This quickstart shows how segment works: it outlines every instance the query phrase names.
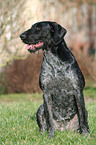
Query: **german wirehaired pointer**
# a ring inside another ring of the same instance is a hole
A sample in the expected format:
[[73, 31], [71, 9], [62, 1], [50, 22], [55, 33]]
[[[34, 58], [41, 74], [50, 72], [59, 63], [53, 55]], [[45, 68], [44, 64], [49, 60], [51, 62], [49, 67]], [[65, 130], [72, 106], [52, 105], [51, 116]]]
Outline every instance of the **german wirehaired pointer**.
[[40, 49], [44, 50], [43, 51], [44, 56], [41, 68], [41, 70], [39, 82], [40, 87], [43, 92], [43, 99], [44, 103], [40, 106], [37, 112], [37, 122], [40, 129], [40, 132], [43, 133], [44, 131], [48, 131], [50, 136], [53, 137], [56, 129], [63, 131], [64, 130], [69, 130], [73, 131], [76, 130], [81, 133], [85, 134], [89, 132], [89, 129], [87, 119], [87, 112], [85, 106], [84, 98], [83, 93], [83, 89], [85, 84], [83, 75], [75, 59], [75, 58], [68, 48], [65, 42], [63, 37], [64, 37], [67, 31], [61, 26], [55, 22], [45, 21], [41, 22], [39, 22], [35, 24], [29, 29], [20, 35], [21, 38], [24, 43], [27, 44], [26, 48], [30, 53], [34, 53]]

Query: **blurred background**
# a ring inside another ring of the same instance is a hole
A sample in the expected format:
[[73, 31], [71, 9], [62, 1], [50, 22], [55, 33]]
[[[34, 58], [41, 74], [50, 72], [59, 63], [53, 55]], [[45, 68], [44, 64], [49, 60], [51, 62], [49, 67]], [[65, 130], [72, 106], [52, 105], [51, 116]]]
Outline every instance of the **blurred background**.
[[25, 48], [25, 46], [20, 39], [19, 36], [22, 32], [30, 28], [32, 24], [36, 22], [46, 20], [55, 21], [63, 26], [67, 31], [65, 38], [67, 45], [74, 55], [84, 75], [86, 82], [86, 88], [92, 86], [96, 91], [96, 0], [46, 0], [21, 0], [23, 1], [17, 0], [0, 0], [0, 93], [31, 93], [40, 92], [39, 83], [39, 77], [41, 66], [43, 56], [43, 52], [40, 51], [35, 54], [30, 54]]

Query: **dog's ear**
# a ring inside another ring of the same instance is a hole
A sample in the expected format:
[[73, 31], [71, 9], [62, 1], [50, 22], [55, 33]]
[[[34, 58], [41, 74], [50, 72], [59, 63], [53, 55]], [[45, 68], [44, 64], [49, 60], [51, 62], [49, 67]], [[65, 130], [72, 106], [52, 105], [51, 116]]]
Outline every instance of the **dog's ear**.
[[66, 29], [61, 26], [55, 22], [52, 22], [51, 24], [51, 28], [53, 40], [54, 45], [58, 45], [60, 43], [67, 32]]

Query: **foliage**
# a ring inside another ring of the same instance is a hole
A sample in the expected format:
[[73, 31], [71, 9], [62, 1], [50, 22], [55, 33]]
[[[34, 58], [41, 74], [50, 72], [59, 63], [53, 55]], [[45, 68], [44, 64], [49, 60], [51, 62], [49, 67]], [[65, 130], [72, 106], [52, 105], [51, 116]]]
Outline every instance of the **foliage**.
[[[41, 70], [42, 58], [43, 56], [40, 50], [40, 53], [32, 54], [26, 59], [22, 60], [15, 60], [7, 67], [5, 75], [4, 74], [5, 78], [1, 83], [1, 87], [5, 89], [2, 90], [5, 90], [5, 93], [30, 93], [39, 92], [41, 91], [39, 85], [39, 75]], [[96, 79], [96, 72], [95, 61], [88, 59], [82, 55], [81, 56], [74, 53], [75, 57], [76, 55], [76, 60], [77, 60], [80, 67], [85, 77], [85, 80], [89, 79], [86, 77], [91, 76], [91, 80], [93, 78], [95, 81]], [[87, 86], [87, 81], [86, 84]], [[92, 83], [91, 84], [92, 86]]]
[[6, 73], [2, 72], [0, 74], [0, 93], [2, 93], [7, 92], [5, 90], [6, 86], [5, 79], [6, 79], [5, 74]]
[[[30, 93], [41, 92], [39, 85], [39, 76], [41, 67], [42, 59], [42, 55], [41, 51], [40, 54], [31, 54], [27, 59], [21, 60], [14, 60], [7, 68], [5, 72], [0, 73], [0, 93]], [[79, 57], [75, 52], [76, 60], [77, 60], [82, 71], [85, 77], [86, 85], [86, 92], [88, 87], [89, 96], [89, 98], [91, 94], [95, 92], [92, 90], [96, 88], [96, 82], [93, 81], [92, 78], [95, 80], [96, 79], [96, 75], [95, 70], [96, 69], [95, 64], [94, 62], [90, 60], [90, 61], [87, 59], [83, 57], [85, 56]], [[87, 77], [92, 76], [89, 78]], [[91, 87], [93, 86], [94, 88]], [[95, 98], [95, 93], [94, 96]]]
[[[22, 26], [24, 25], [25, 21], [23, 19], [21, 20], [22, 15], [20, 15], [20, 13], [22, 14], [25, 5], [23, 4], [25, 3], [24, 0], [21, 1], [17, 0], [12, 0], [10, 3], [10, 0], [6, 0], [4, 1], [0, 0], [0, 30], [0, 58], [1, 56], [0, 63], [0, 67], [4, 67], [6, 65], [11, 61], [15, 58], [14, 57], [16, 58], [16, 56], [20, 56], [20, 52], [21, 52], [20, 48], [20, 44], [17, 42], [19, 42], [18, 35], [20, 31], [20, 28], [22, 31]], [[19, 55], [18, 53], [19, 51]]]
[[27, 26], [29, 27], [30, 26], [35, 22], [44, 20], [48, 20], [55, 21], [66, 27], [66, 28], [68, 32], [66, 36], [67, 41], [69, 46], [77, 51], [87, 54], [89, 50], [94, 51], [91, 53], [95, 54], [96, 52], [96, 45], [95, 38], [96, 34], [94, 33], [95, 31], [95, 24], [96, 26], [95, 18], [96, 12], [95, 14], [96, 8], [96, 0], [66, 0], [68, 1], [62, 0], [54, 0], [50, 1], [40, 0], [30, 0], [26, 1], [22, 0], [23, 1], [15, 0], [4, 0], [0, 0], [0, 52], [0, 67], [5, 67], [10, 62], [15, 59], [19, 59], [18, 58], [17, 56], [21, 56], [19, 58], [22, 56], [26, 55], [24, 49], [22, 51], [23, 45], [19, 38], [19, 34], [24, 31]]
[[19, 93], [23, 92], [28, 93], [40, 92], [39, 83], [39, 76], [41, 67], [42, 59], [42, 53], [38, 54], [33, 55], [35, 54], [33, 54], [29, 56], [26, 60], [14, 60], [14, 61], [8, 68], [6, 72], [6, 79], [5, 84], [6, 82], [6, 91], [9, 93]]
[[96, 59], [92, 56], [88, 55], [84, 55], [83, 53], [80, 54], [73, 50], [74, 51], [72, 51], [78, 63], [85, 78], [87, 81], [90, 77], [92, 77], [90, 78], [96, 82], [96, 66], [95, 68], [96, 64]]

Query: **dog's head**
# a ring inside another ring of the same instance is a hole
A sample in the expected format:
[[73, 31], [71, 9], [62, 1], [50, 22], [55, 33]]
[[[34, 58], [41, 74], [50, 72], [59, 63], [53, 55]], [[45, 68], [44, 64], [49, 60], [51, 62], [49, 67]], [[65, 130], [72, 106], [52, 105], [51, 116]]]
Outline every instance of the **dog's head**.
[[46, 49], [47, 44], [48, 45], [54, 44], [52, 45], [58, 45], [63, 39], [63, 38], [67, 31], [61, 26], [55, 22], [45, 21], [41, 22], [39, 22], [33, 25], [32, 26], [31, 28], [21, 34], [20, 37], [25, 44], [27, 44], [26, 48], [27, 48], [29, 52], [35, 52], [40, 49], [42, 48], [43, 50]]

